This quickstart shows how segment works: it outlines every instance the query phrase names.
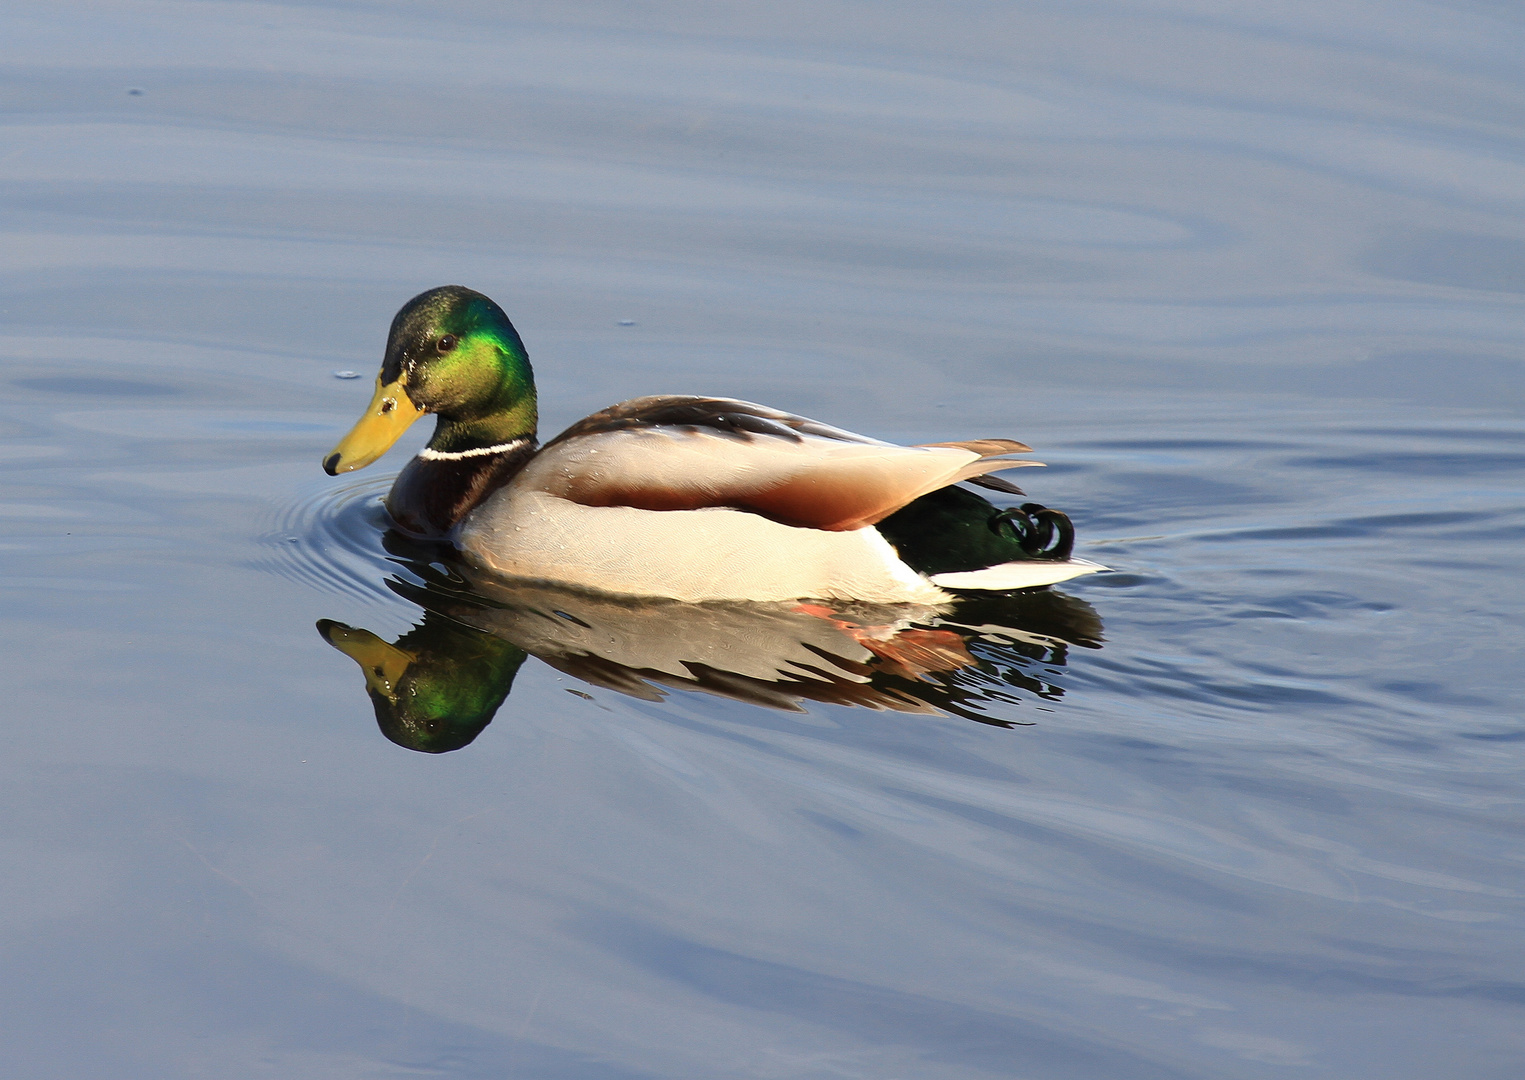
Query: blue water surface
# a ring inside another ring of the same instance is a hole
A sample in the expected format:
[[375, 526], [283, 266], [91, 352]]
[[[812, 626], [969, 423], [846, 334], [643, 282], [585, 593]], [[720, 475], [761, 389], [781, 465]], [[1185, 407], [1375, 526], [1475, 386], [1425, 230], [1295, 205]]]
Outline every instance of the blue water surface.
[[[5, 672], [0, 856], [0, 1062], [6, 1075], [40, 1078], [662, 1078], [1506, 1080], [1525, 1063], [1525, 748], [1520, 657], [1525, 465], [1525, 12], [1485, 0], [1438, 2], [759, 3], [58, 2], [0, 12], [0, 660]], [[456, 753], [415, 754], [381, 737], [358, 670], [313, 630], [325, 618], [395, 638], [421, 619], [382, 543], [378, 496], [425, 429], [369, 471], [331, 480], [318, 462], [362, 409], [392, 313], [412, 294], [449, 281], [486, 291], [510, 312], [536, 363], [545, 433], [616, 400], [648, 393], [712, 393], [757, 400], [896, 442], [1015, 436], [1050, 466], [1019, 475], [1030, 496], [1072, 515], [1083, 555], [1115, 570], [1057, 588], [1101, 621], [1102, 647], [1033, 652], [989, 709], [1002, 722], [806, 699], [793, 712], [677, 685], [635, 696], [531, 656], [490, 726]]]

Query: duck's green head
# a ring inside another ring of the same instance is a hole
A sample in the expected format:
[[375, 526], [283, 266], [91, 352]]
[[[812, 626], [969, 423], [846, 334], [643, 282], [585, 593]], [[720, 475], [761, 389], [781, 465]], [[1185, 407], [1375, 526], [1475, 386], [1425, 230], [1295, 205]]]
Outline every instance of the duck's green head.
[[332, 475], [364, 467], [381, 457], [416, 419], [429, 412], [439, 417], [430, 448], [442, 452], [459, 452], [498, 445], [534, 434], [538, 420], [532, 369], [519, 335], [501, 308], [485, 295], [459, 286], [446, 286], [427, 291], [407, 302], [394, 318], [373, 399], [361, 419], [324, 460], [324, 470]]

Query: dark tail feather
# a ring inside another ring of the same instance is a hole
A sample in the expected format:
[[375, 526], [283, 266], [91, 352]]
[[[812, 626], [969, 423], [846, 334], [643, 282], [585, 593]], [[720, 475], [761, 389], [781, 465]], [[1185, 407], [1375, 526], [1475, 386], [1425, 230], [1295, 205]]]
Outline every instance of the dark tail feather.
[[966, 483], [1009, 494], [1025, 495], [1024, 491], [1010, 482], [990, 474], [970, 478]]

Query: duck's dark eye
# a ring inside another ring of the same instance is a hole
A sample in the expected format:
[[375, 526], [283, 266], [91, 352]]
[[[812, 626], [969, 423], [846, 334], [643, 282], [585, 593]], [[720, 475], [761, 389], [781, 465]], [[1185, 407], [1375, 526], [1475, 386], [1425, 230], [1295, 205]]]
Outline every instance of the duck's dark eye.
[[446, 353], [454, 350], [458, 343], [457, 336], [447, 334], [441, 337], [437, 343], [437, 348], [440, 353]]

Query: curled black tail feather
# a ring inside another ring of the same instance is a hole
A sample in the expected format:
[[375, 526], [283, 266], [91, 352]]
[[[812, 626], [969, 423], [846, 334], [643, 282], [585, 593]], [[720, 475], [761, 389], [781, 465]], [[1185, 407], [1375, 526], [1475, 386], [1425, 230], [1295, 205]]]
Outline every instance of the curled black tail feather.
[[1066, 514], [1035, 503], [1026, 503], [1018, 507], [999, 511], [989, 519], [989, 529], [999, 535], [1003, 524], [1008, 528], [1023, 551], [1032, 558], [1059, 561], [1069, 560], [1074, 542], [1074, 528]]

